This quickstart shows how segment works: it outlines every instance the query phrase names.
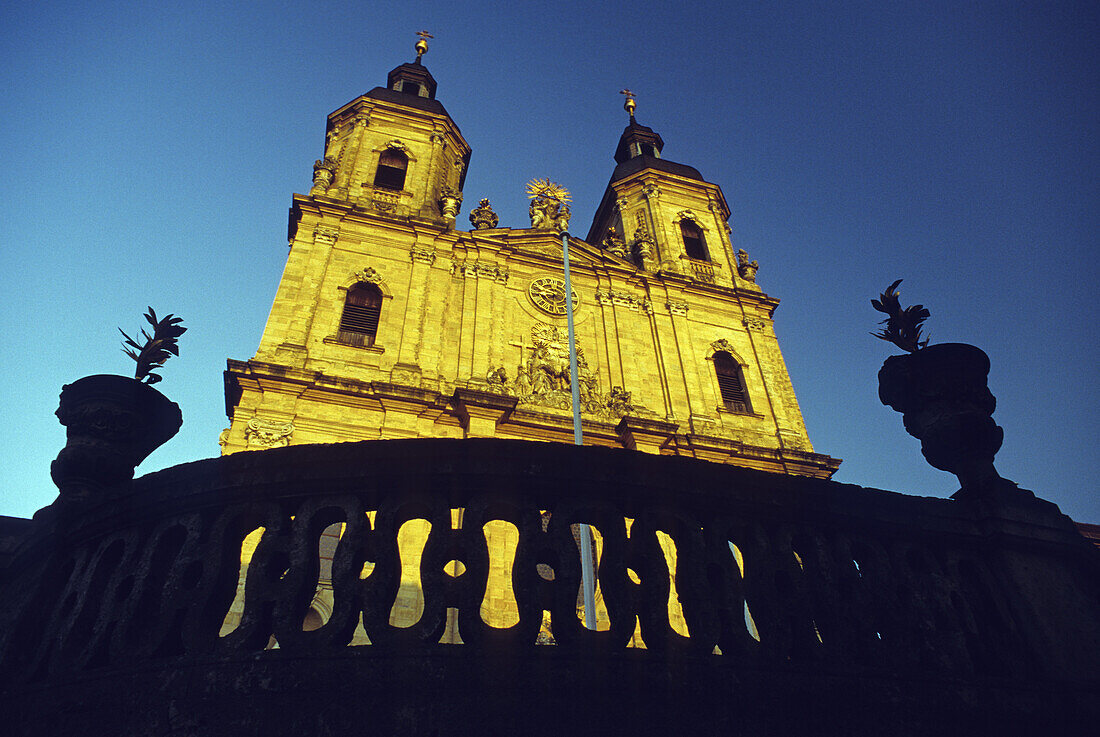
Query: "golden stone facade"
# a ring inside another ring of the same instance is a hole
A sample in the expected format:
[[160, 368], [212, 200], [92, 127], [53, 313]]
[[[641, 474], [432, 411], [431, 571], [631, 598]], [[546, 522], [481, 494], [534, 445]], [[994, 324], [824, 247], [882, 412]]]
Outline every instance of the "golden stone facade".
[[[456, 228], [471, 149], [435, 95], [436, 82], [418, 60], [392, 70], [386, 87], [374, 89], [329, 115], [324, 156], [314, 165], [314, 183], [308, 195], [294, 194], [289, 226], [290, 254], [256, 354], [250, 361], [228, 361], [225, 398], [231, 425], [220, 438], [224, 454], [296, 444], [426, 437], [489, 437], [572, 443], [572, 408], [560, 230], [569, 225], [568, 205], [536, 197], [531, 206], [532, 228], [500, 227], [487, 199], [471, 212], [472, 230]], [[730, 243], [729, 208], [721, 191], [692, 168], [661, 158], [662, 138], [635, 121], [632, 99], [630, 122], [615, 153], [616, 167], [585, 239], [568, 236], [584, 442], [658, 454], [681, 455], [780, 473], [830, 477], [840, 461], [813, 452], [771, 321], [778, 302], [755, 283], [757, 264]], [[494, 546], [507, 548], [509, 531], [496, 529]], [[490, 607], [503, 623], [508, 605], [502, 601]], [[401, 589], [413, 611], [417, 592]], [[414, 544], [407, 559], [402, 562], [416, 568]]]

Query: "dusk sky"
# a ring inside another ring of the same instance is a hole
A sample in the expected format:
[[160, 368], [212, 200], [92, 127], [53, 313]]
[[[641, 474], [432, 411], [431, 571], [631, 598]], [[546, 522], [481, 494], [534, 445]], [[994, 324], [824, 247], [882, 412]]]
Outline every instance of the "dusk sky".
[[417, 29], [436, 35], [423, 61], [438, 82], [438, 97], [473, 148], [459, 228], [480, 197], [490, 197], [503, 227], [528, 227], [524, 182], [547, 176], [573, 192], [573, 232], [583, 238], [614, 166], [613, 151], [627, 119], [619, 89], [637, 93], [637, 120], [663, 135], [665, 158], [692, 166], [721, 187], [730, 206], [733, 243], [759, 262], [758, 285], [781, 301], [774, 323], [815, 450], [844, 459], [835, 480], [918, 495], [947, 497], [958, 488], [955, 477], [927, 465], [900, 416], [878, 401], [876, 373], [894, 347], [869, 335], [879, 319], [868, 300], [902, 277], [902, 302], [927, 305], [932, 342], [969, 342], [987, 351], [1005, 442], [995, 461], [1000, 474], [1054, 502], [1078, 521], [1100, 523], [1097, 438], [1097, 236], [1100, 231], [1100, 4], [1044, 2], [582, 3], [196, 3], [6, 3], [0, 14], [0, 192], [7, 207], [0, 219], [0, 378], [0, 515], [28, 516], [57, 497], [48, 467], [66, 440], [54, 414], [61, 386], [88, 374], [133, 372], [116, 327], [134, 332], [147, 305], [182, 316], [188, 329], [158, 388], [182, 407], [182, 431], [138, 468], [138, 474], [218, 454], [218, 434], [226, 425], [222, 379], [226, 359], [253, 357], [287, 256], [286, 229], [291, 193], [307, 191], [323, 145], [326, 114], [385, 81], [388, 70], [413, 58]]

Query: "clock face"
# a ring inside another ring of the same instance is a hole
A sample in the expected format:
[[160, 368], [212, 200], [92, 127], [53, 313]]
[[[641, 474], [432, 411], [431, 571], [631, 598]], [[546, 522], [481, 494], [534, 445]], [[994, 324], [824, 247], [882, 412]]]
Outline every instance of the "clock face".
[[[563, 280], [555, 277], [541, 277], [532, 281], [528, 288], [528, 294], [534, 304], [540, 309], [552, 315], [562, 315], [566, 314], [565, 285]], [[572, 295], [572, 302], [575, 309], [579, 301], [577, 294], [573, 290]]]

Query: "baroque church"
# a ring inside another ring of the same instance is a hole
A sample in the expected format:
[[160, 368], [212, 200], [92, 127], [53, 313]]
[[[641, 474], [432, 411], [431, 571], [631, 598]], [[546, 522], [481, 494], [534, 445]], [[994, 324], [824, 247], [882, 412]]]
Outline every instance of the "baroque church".
[[[436, 81], [421, 61], [428, 44], [421, 38], [415, 61], [393, 68], [384, 87], [376, 87], [328, 115], [324, 155], [316, 163], [309, 195], [294, 194], [289, 220], [289, 257], [255, 356], [247, 361], [229, 360], [225, 385], [230, 427], [221, 435], [222, 454], [297, 444], [422, 437], [455, 438], [485, 437], [571, 442], [572, 414], [561, 234], [570, 224], [569, 194], [547, 179], [529, 183], [531, 228], [501, 227], [488, 199], [469, 212], [470, 230], [458, 223], [472, 150], [438, 98]], [[828, 478], [841, 461], [813, 451], [773, 328], [777, 299], [764, 293], [756, 281], [757, 263], [731, 244], [728, 206], [720, 187], [706, 181], [695, 168], [664, 158], [662, 136], [636, 121], [634, 99], [627, 97], [629, 121], [614, 152], [615, 169], [584, 239], [569, 237], [584, 443], [733, 464], [772, 472]]]
[[[224, 381], [229, 426], [219, 438], [223, 455], [299, 444], [418, 438], [492, 438], [571, 443], [574, 437], [563, 238], [568, 238], [583, 443], [731, 464], [781, 474], [829, 478], [841, 461], [813, 451], [772, 325], [778, 299], [765, 294], [756, 282], [758, 264], [731, 243], [730, 211], [720, 187], [706, 181], [695, 168], [664, 158], [662, 136], [635, 120], [636, 102], [627, 92], [629, 121], [614, 152], [615, 168], [584, 240], [568, 234], [571, 195], [550, 179], [533, 179], [527, 187], [531, 228], [503, 228], [486, 198], [469, 213], [470, 230], [457, 228], [472, 150], [436, 95], [436, 82], [421, 60], [428, 46], [422, 34], [415, 61], [393, 68], [384, 87], [377, 87], [328, 115], [324, 156], [316, 161], [309, 195], [294, 194], [290, 211], [288, 260], [255, 356], [247, 361], [229, 359]], [[509, 583], [519, 532], [513, 525], [492, 521], [484, 530], [494, 569], [481, 606], [481, 619], [493, 627], [510, 627], [520, 619]], [[401, 583], [389, 620], [396, 627], [414, 626], [425, 609], [420, 564], [431, 526], [427, 519], [412, 519], [400, 531]], [[321, 536], [322, 571], [305, 629], [321, 627], [332, 609], [331, 558], [343, 529], [334, 524]], [[244, 540], [238, 594], [221, 629], [224, 635], [237, 626], [244, 607], [244, 581], [262, 527]], [[668, 604], [669, 622], [685, 636], [688, 632], [673, 582]], [[595, 629], [609, 626], [598, 581], [594, 593]], [[671, 575], [678, 555], [671, 537], [659, 539]], [[453, 611], [441, 642], [462, 642]], [[592, 562], [598, 567], [604, 542], [593, 527]], [[553, 642], [551, 622], [544, 621], [539, 641]], [[463, 509], [454, 509], [451, 527], [463, 528]], [[452, 562], [447, 575], [461, 575], [460, 563]], [[361, 626], [351, 644], [366, 642]], [[630, 646], [645, 647], [637, 630]]]

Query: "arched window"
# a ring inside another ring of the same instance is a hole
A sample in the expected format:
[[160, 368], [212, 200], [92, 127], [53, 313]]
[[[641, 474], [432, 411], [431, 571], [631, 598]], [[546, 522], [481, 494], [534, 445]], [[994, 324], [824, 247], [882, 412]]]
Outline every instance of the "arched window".
[[740, 367], [728, 352], [721, 351], [714, 354], [714, 366], [722, 402], [726, 409], [736, 412], [749, 412], [750, 410]]
[[339, 326], [337, 338], [340, 342], [363, 346], [372, 346], [375, 341], [379, 322], [382, 299], [382, 295], [378, 287], [372, 284], [359, 283], [348, 290]]
[[686, 253], [691, 258], [705, 261], [709, 260], [707, 256], [704, 238], [701, 230], [697, 224], [693, 221], [686, 218], [680, 221], [680, 227]]
[[374, 181], [374, 187], [395, 190], [403, 190], [408, 163], [408, 158], [400, 150], [389, 148], [381, 154]]

